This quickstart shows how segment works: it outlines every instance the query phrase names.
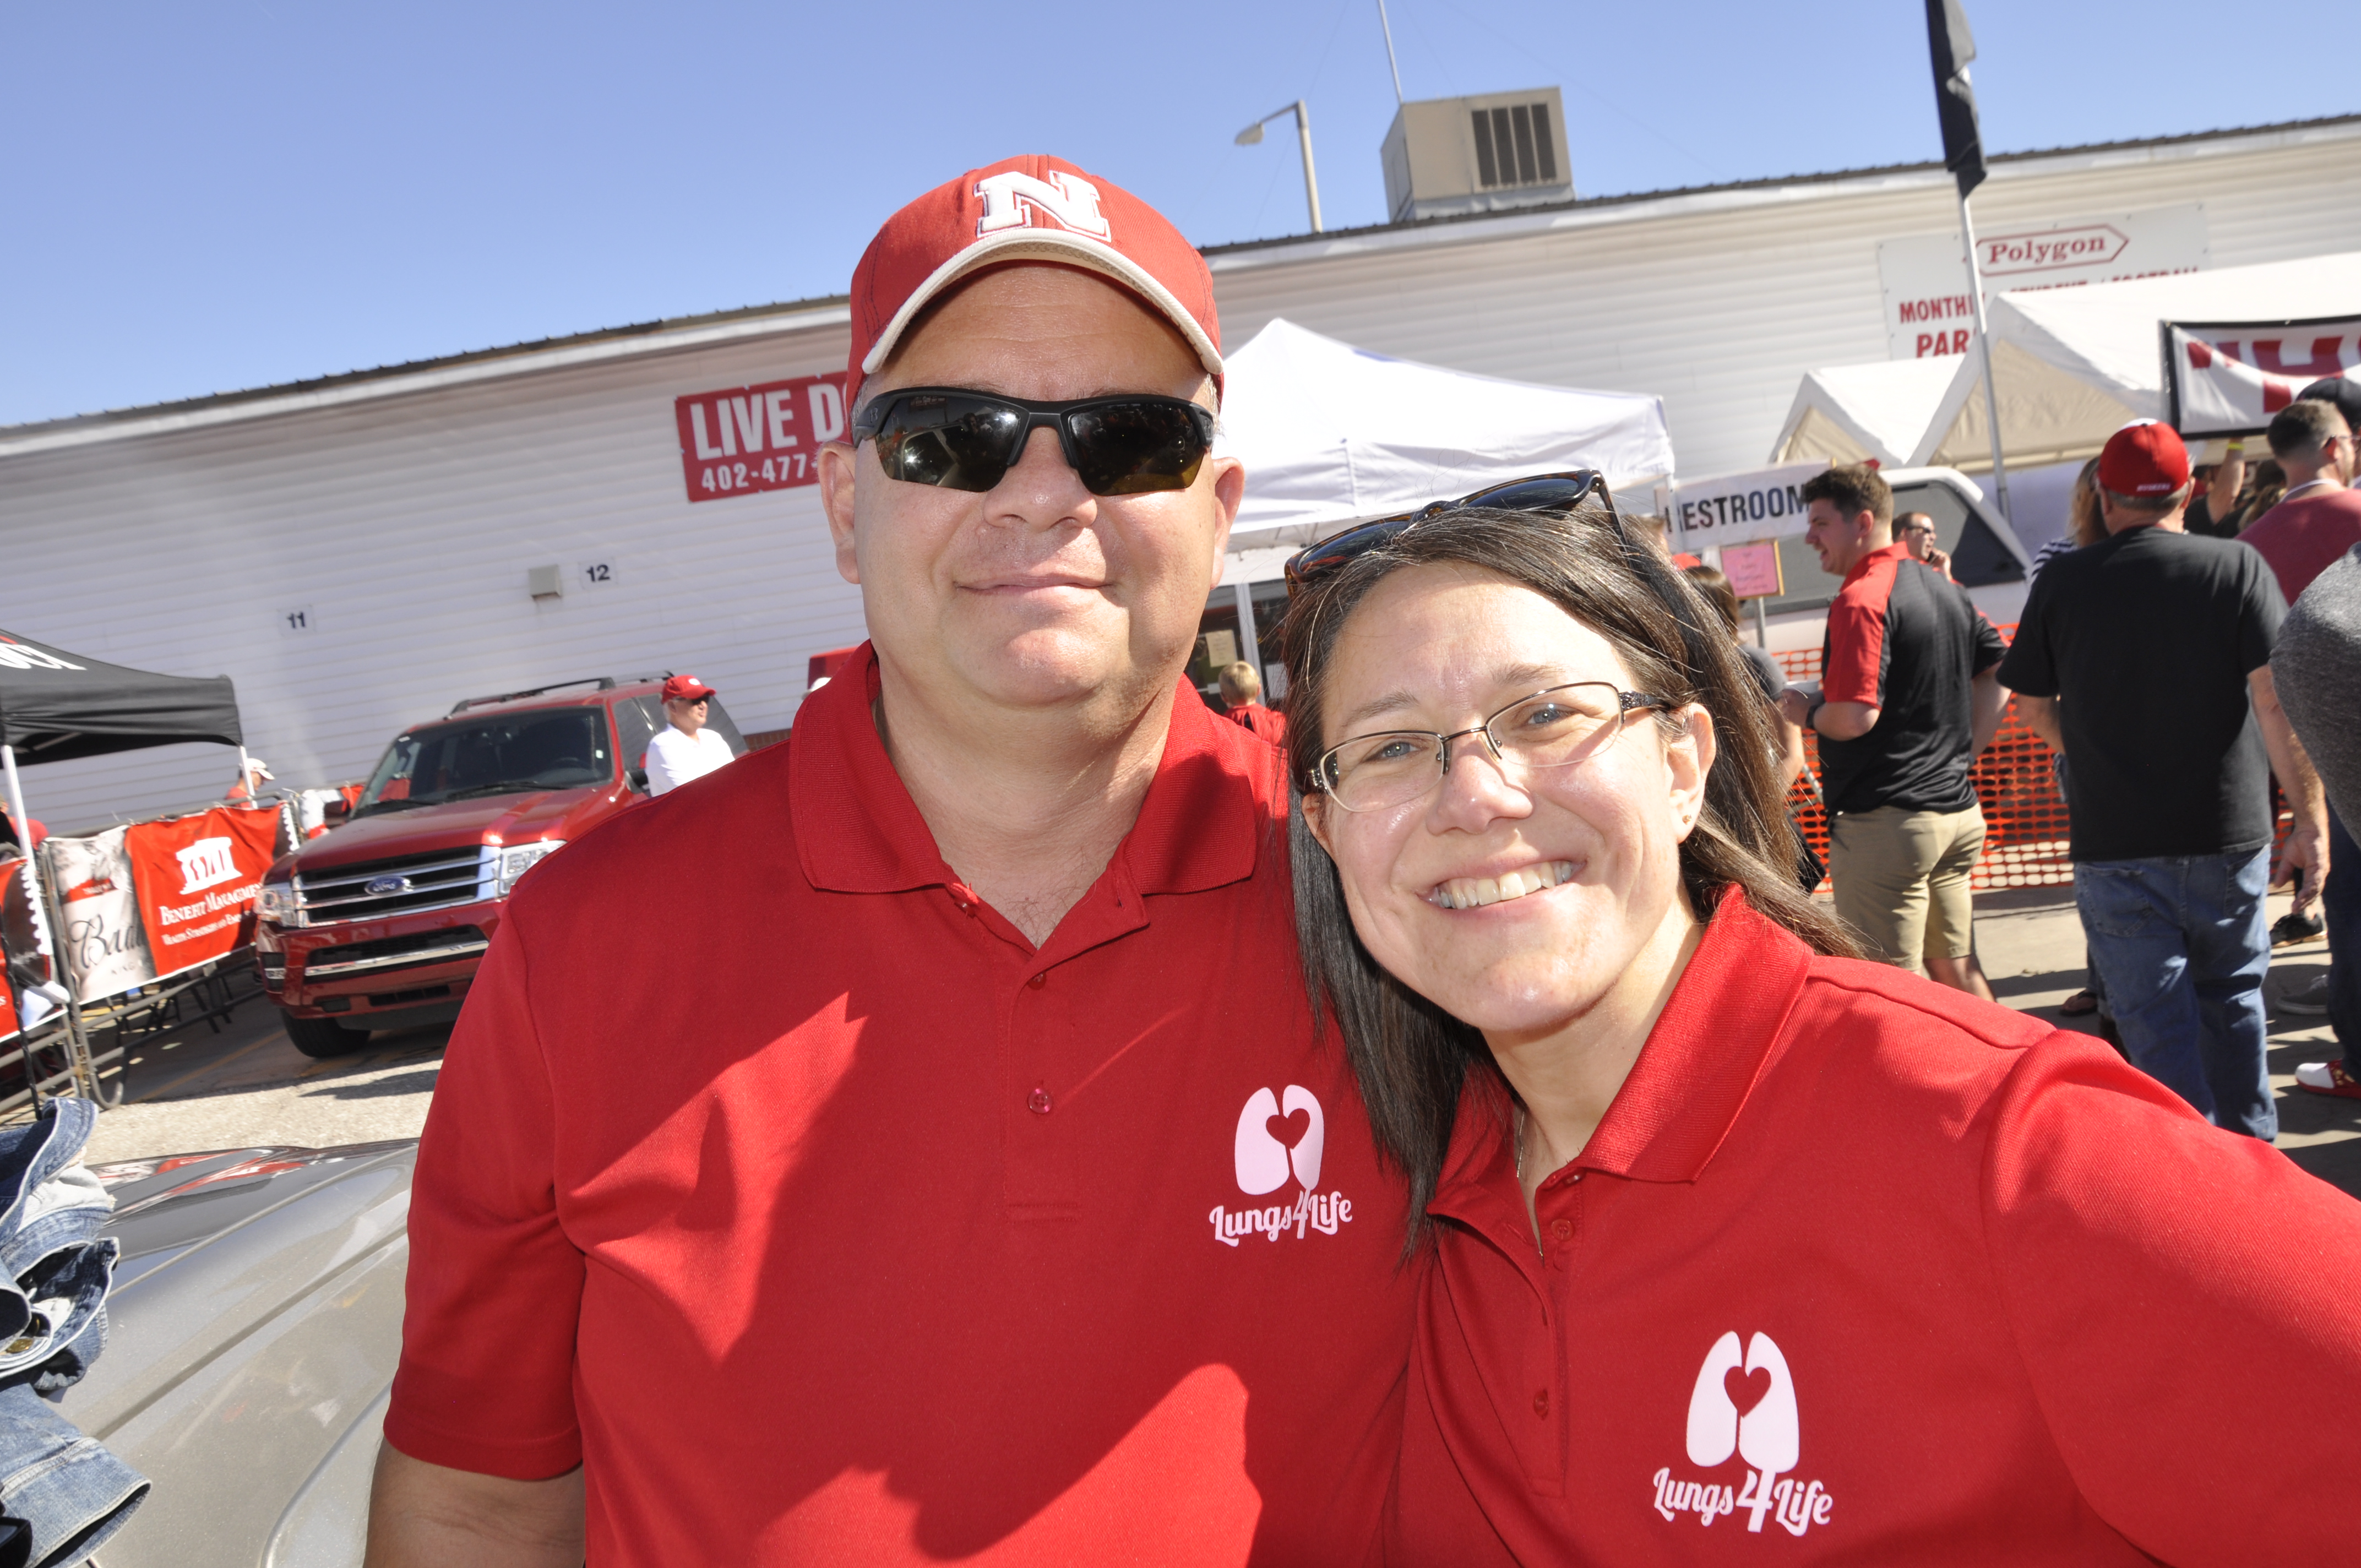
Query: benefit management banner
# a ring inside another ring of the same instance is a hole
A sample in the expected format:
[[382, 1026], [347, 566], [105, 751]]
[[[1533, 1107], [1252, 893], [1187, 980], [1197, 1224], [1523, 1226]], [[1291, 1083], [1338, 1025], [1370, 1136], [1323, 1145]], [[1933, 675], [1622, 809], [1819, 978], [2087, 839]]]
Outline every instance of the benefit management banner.
[[79, 1001], [93, 1003], [225, 956], [251, 940], [253, 905], [262, 877], [276, 855], [284, 828], [284, 815], [277, 808], [219, 807], [181, 818], [132, 825], [84, 839], [50, 839], [46, 846], [62, 905], [67, 966]]

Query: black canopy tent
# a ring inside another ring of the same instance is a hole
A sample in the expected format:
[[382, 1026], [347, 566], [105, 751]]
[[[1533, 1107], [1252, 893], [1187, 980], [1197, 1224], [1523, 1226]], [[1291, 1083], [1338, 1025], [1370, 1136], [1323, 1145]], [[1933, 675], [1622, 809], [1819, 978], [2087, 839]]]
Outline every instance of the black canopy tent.
[[[242, 732], [233, 684], [226, 675], [205, 679], [169, 676], [111, 664], [0, 631], [0, 773], [5, 773], [5, 800], [19, 842], [29, 851], [28, 816], [18, 770], [18, 762], [54, 762], [189, 741], [216, 742], [238, 749], [241, 778], [247, 777]], [[76, 1067], [93, 1100], [99, 1098], [96, 1074], [81, 1025], [80, 1008], [70, 1001], [66, 1006]], [[44, 898], [53, 923], [58, 913], [42, 871]], [[36, 1078], [27, 1058], [27, 1079]]]
[[184, 741], [213, 741], [242, 749], [242, 733], [233, 684], [227, 676], [199, 679], [158, 674], [102, 663], [0, 631], [0, 744], [12, 748], [20, 762], [60, 761]]

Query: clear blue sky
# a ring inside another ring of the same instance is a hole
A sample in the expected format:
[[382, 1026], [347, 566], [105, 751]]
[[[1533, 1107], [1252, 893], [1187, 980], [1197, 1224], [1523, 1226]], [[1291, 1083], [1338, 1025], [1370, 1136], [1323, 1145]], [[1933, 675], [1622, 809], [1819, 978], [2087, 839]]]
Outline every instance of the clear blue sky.
[[[1200, 4], [623, 5], [423, 1], [373, 6], [236, 0], [220, 5], [11, 5], [0, 14], [0, 129], [7, 239], [0, 251], [0, 424], [198, 395], [672, 315], [840, 292], [874, 225], [905, 199], [967, 168], [1019, 151], [1052, 151], [1135, 190], [1203, 245], [1296, 233], [1307, 227], [1291, 127], [1242, 148], [1231, 137], [1252, 118], [1301, 95], [1311, 103], [1324, 214], [1332, 228], [1383, 220], [1378, 147], [1395, 107], [1373, 0], [1205, 0]], [[1389, 0], [1404, 90], [1413, 98], [1554, 84], [1564, 88], [1576, 188], [1587, 196], [1924, 159], [1938, 155], [1921, 5], [1913, 1], [1621, 5], [1592, 0]], [[2025, 149], [2342, 114], [2361, 107], [2346, 50], [2320, 71], [2276, 65], [2269, 43], [2218, 6], [2162, 0], [2125, 12], [2098, 0], [1969, 0], [1987, 148]]]

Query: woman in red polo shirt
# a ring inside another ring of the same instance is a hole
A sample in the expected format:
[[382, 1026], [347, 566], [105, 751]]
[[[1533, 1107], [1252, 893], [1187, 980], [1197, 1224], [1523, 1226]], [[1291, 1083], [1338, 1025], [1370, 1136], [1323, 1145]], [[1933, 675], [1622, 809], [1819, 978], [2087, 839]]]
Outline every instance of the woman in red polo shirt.
[[1301, 557], [1286, 631], [1293, 766], [1306, 787], [1296, 843], [1299, 919], [1309, 979], [1341, 1026], [1375, 1125], [1412, 1189], [1411, 1254], [1426, 1271], [1390, 1542], [1401, 1563], [2331, 1563], [2361, 1555], [2361, 1207], [2257, 1142], [2219, 1131], [2094, 1041], [1856, 958], [1841, 927], [1795, 891], [1758, 694], [1703, 605], [1594, 499], [1567, 515], [1463, 507], [1357, 531]]

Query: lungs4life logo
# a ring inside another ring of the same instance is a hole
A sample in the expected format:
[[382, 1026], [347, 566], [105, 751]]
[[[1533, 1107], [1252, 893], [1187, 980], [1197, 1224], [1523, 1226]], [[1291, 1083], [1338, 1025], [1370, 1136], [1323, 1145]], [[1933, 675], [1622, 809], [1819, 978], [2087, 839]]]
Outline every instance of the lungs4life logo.
[[1689, 1400], [1686, 1449], [1691, 1464], [1705, 1471], [1718, 1470], [1736, 1455], [1748, 1467], [1741, 1488], [1721, 1482], [1675, 1477], [1668, 1466], [1654, 1473], [1654, 1508], [1669, 1522], [1686, 1511], [1708, 1528], [1718, 1517], [1742, 1510], [1749, 1513], [1748, 1531], [1760, 1533], [1766, 1512], [1794, 1537], [1828, 1522], [1834, 1501], [1819, 1480], [1805, 1484], [1789, 1475], [1800, 1458], [1800, 1420], [1795, 1387], [1785, 1356], [1767, 1334], [1756, 1332], [1742, 1348], [1738, 1332], [1727, 1332], [1715, 1342], [1701, 1366]]
[[1235, 1210], [1217, 1204], [1209, 1216], [1215, 1240], [1235, 1248], [1242, 1237], [1259, 1234], [1272, 1243], [1291, 1233], [1298, 1241], [1312, 1231], [1333, 1236], [1351, 1217], [1351, 1201], [1337, 1191], [1318, 1192], [1324, 1147], [1324, 1114], [1315, 1094], [1301, 1086], [1290, 1084], [1279, 1097], [1267, 1087], [1255, 1090], [1239, 1114], [1234, 1139], [1235, 1175], [1241, 1192], [1252, 1198], [1280, 1192], [1292, 1179], [1300, 1189], [1293, 1203]]

